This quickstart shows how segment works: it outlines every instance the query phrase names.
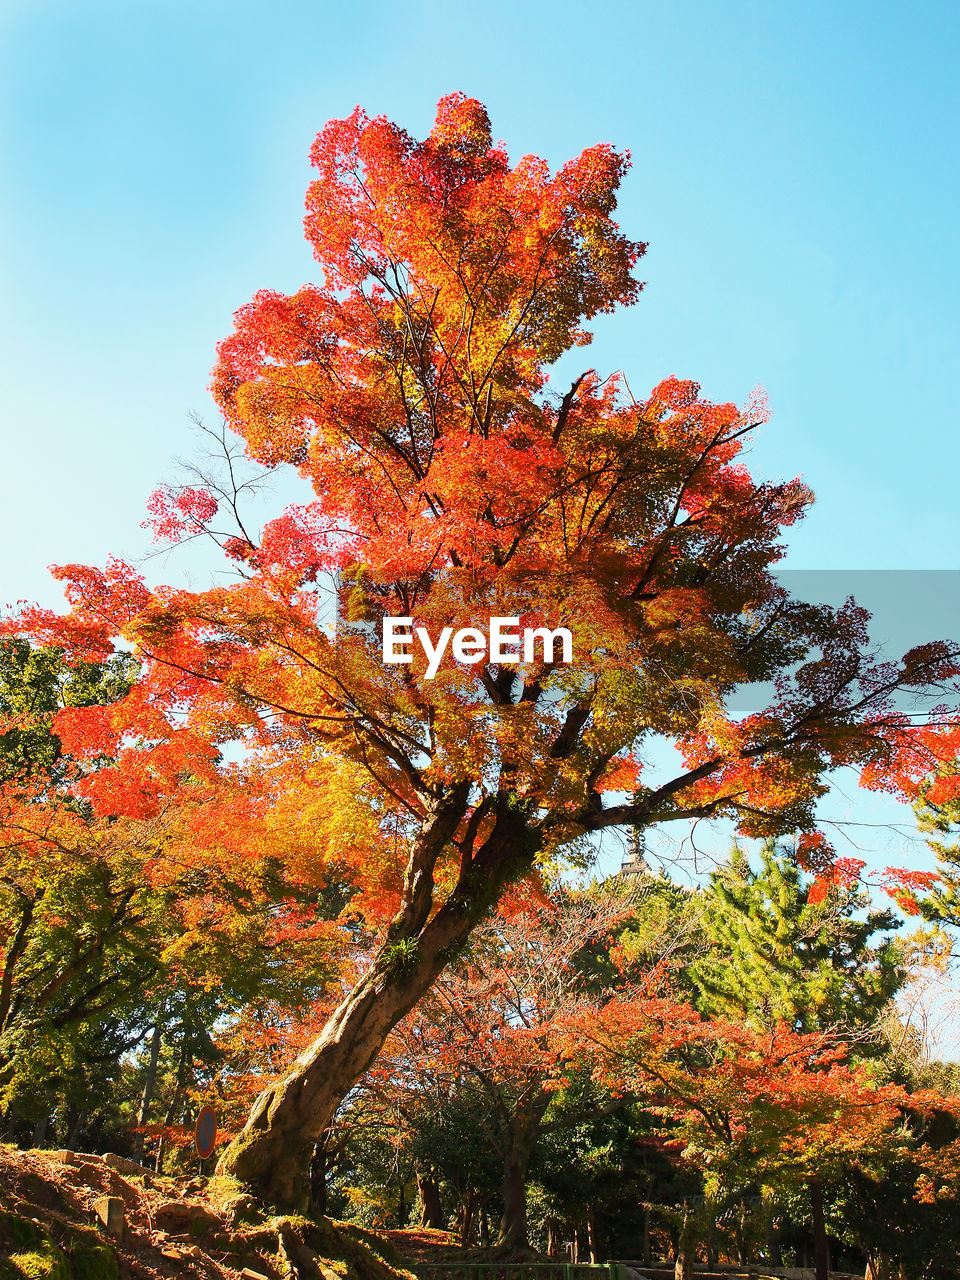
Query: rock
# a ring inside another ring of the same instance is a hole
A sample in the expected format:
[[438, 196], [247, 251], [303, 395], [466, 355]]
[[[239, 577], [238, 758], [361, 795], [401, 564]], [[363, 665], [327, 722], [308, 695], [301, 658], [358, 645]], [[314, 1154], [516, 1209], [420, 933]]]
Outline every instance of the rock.
[[218, 1206], [232, 1225], [236, 1225], [242, 1222], [255, 1222], [259, 1216], [257, 1203], [250, 1195], [239, 1194], [222, 1201]]
[[267, 1276], [262, 1273], [253, 1270], [249, 1268], [244, 1268], [240, 1273], [242, 1280], [270, 1280]]
[[74, 1165], [78, 1163], [78, 1159], [74, 1152], [67, 1150], [59, 1150], [46, 1153], [49, 1159], [61, 1164], [68, 1165]]
[[127, 1158], [111, 1153], [106, 1153], [102, 1158], [104, 1164], [118, 1173], [137, 1176], [152, 1175], [153, 1171], [138, 1163]]
[[110, 1196], [103, 1196], [94, 1201], [93, 1209], [107, 1231], [118, 1239], [122, 1239], [124, 1227], [124, 1205], [121, 1198]]
[[205, 1226], [216, 1223], [220, 1220], [204, 1206], [182, 1201], [168, 1201], [158, 1206], [153, 1215], [156, 1225], [174, 1234], [178, 1234], [190, 1230], [193, 1225]]

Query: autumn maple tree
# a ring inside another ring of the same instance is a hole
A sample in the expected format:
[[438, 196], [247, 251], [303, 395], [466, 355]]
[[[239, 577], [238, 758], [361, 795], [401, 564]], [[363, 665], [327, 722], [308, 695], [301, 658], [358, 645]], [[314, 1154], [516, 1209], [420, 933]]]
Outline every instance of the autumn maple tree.
[[[610, 1002], [588, 1018], [573, 1016], [562, 1038], [571, 1057], [586, 1055], [596, 1074], [610, 1086], [634, 1092], [666, 1120], [665, 1131], [683, 1161], [703, 1172], [708, 1189], [749, 1185], [778, 1189], [807, 1184], [812, 1198], [817, 1280], [828, 1280], [820, 1179], [856, 1164], [869, 1170], [897, 1151], [902, 1108], [912, 1101], [901, 1087], [879, 1083], [864, 1065], [851, 1061], [850, 1047], [828, 1032], [798, 1032], [781, 1023], [762, 1030], [726, 1020], [705, 1018], [685, 1003], [656, 995]], [[692, 1278], [695, 1214], [687, 1212], [676, 1265], [677, 1280]]]
[[[725, 815], [755, 837], [799, 831], [800, 858], [829, 874], [832, 850], [816, 829], [815, 804], [836, 766], [860, 766], [871, 785], [914, 788], [949, 731], [943, 711], [916, 720], [893, 697], [956, 676], [955, 650], [929, 644], [890, 664], [870, 655], [862, 610], [809, 605], [791, 598], [772, 576], [784, 530], [801, 517], [812, 495], [798, 480], [770, 484], [749, 474], [742, 450], [766, 415], [760, 398], [743, 408], [702, 400], [696, 383], [669, 377], [638, 401], [623, 378], [585, 370], [558, 392], [547, 370], [562, 354], [588, 343], [590, 318], [637, 301], [636, 265], [645, 246], [622, 235], [611, 215], [629, 158], [608, 145], [592, 146], [555, 172], [533, 155], [511, 164], [480, 103], [455, 93], [440, 102], [433, 130], [423, 141], [361, 110], [326, 125], [315, 141], [305, 227], [323, 278], [291, 295], [263, 291], [239, 311], [218, 356], [212, 390], [229, 429], [258, 464], [296, 469], [307, 494], [254, 531], [225, 487], [197, 485], [154, 495], [151, 518], [161, 539], [211, 534], [235, 570], [234, 580], [208, 589], [153, 588], [127, 563], [59, 568], [72, 607], [65, 617], [30, 609], [13, 624], [83, 660], [102, 659], [120, 642], [141, 660], [142, 678], [113, 708], [73, 712], [59, 730], [77, 757], [107, 752], [117, 762], [82, 787], [99, 810], [148, 815], [162, 780], [193, 778], [211, 787], [204, 816], [192, 824], [199, 857], [206, 842], [244, 859], [260, 852], [306, 876], [337, 876], [350, 884], [350, 910], [381, 938], [370, 965], [285, 1077], [264, 1091], [220, 1164], [277, 1204], [303, 1204], [310, 1155], [342, 1098], [510, 883], [599, 830]], [[493, 615], [572, 631], [574, 661], [456, 662], [447, 652], [432, 680], [416, 645], [409, 665], [384, 665], [380, 629], [384, 617], [409, 617], [435, 637], [444, 626], [485, 628]], [[668, 778], [643, 769], [644, 745], [660, 736], [677, 744], [683, 764]], [[738, 719], [724, 698], [745, 682], [774, 687], [764, 711]], [[250, 784], [218, 790], [221, 746], [240, 740]], [[334, 637], [325, 588], [333, 582], [340, 602]]]

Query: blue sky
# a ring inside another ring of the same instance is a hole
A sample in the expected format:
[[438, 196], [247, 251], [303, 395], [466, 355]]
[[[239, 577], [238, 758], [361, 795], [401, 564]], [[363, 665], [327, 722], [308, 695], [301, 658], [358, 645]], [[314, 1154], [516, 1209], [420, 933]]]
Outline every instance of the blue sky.
[[636, 392], [670, 373], [696, 377], [712, 399], [743, 399], [758, 381], [766, 385], [775, 415], [754, 452], [753, 465], [769, 477], [803, 473], [819, 503], [791, 540], [790, 566], [802, 569], [956, 569], [960, 509], [954, 499], [959, 449], [954, 398], [960, 285], [957, 49], [960, 9], [949, 4], [697, 2], [409, 4], [143, 0], [5, 0], [0, 16], [0, 207], [2, 322], [0, 382], [4, 464], [0, 600], [60, 600], [44, 566], [145, 551], [144, 498], [192, 449], [188, 412], [214, 417], [205, 387], [217, 340], [229, 331], [231, 313], [259, 287], [294, 289], [314, 273], [300, 227], [310, 141], [324, 122], [360, 103], [423, 135], [438, 97], [457, 88], [482, 99], [513, 155], [535, 151], [557, 164], [588, 144], [607, 139], [634, 154], [619, 211], [626, 232], [651, 243], [641, 271], [648, 284], [637, 308], [599, 322], [589, 361], [604, 371], [623, 366]]
[[190, 451], [187, 412], [213, 413], [205, 389], [216, 340], [229, 331], [231, 313], [259, 287], [293, 288], [311, 277], [313, 264], [299, 230], [310, 140], [325, 120], [361, 103], [422, 134], [438, 97], [456, 88], [483, 99], [513, 155], [536, 150], [556, 163], [599, 139], [632, 149], [634, 164], [623, 190], [621, 221], [630, 234], [650, 241], [640, 305], [599, 324], [590, 360], [603, 370], [623, 366], [636, 390], [671, 372], [698, 378], [711, 398], [743, 398], [757, 381], [766, 384], [776, 416], [755, 451], [754, 465], [769, 475], [802, 473], [818, 494], [818, 507], [793, 537], [790, 564], [804, 568], [957, 568], [956, 433], [958, 106], [955, 66], [960, 9], [948, 4], [698, 2], [419, 4], [137, 0], [5, 0], [0, 17], [0, 129], [3, 341], [0, 345], [4, 484], [0, 600], [59, 597], [44, 573], [47, 563], [141, 551], [143, 498]]

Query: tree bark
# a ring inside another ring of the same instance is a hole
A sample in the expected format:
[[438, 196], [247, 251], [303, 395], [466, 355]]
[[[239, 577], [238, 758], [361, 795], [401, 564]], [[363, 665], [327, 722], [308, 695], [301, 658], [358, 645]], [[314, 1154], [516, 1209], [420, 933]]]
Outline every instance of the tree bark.
[[137, 1120], [138, 1128], [142, 1131], [137, 1134], [136, 1149], [141, 1156], [144, 1149], [144, 1136], [142, 1129], [148, 1123], [151, 1103], [153, 1099], [156, 1082], [162, 1037], [161, 1028], [159, 1022], [153, 1026], [150, 1044], [150, 1052]]
[[809, 1184], [814, 1247], [814, 1262], [815, 1280], [829, 1280], [829, 1253], [826, 1232], [821, 1183], [816, 1179], [811, 1179]]
[[436, 804], [413, 849], [406, 872], [402, 905], [373, 964], [329, 1019], [317, 1040], [300, 1056], [286, 1077], [260, 1094], [243, 1129], [221, 1157], [216, 1170], [239, 1178], [268, 1204], [301, 1211], [309, 1204], [309, 1161], [319, 1135], [328, 1127], [341, 1100], [377, 1057], [390, 1031], [416, 1004], [469, 937], [469, 933], [510, 880], [530, 868], [538, 842], [516, 804], [507, 796], [499, 797], [493, 829], [474, 856], [464, 861], [455, 891], [432, 917], [433, 869], [443, 849], [450, 843], [465, 813], [469, 786], [465, 782]]
[[735, 1232], [738, 1261], [741, 1267], [747, 1266], [748, 1260], [746, 1238], [747, 1208], [746, 1201], [741, 1199]]
[[674, 1272], [674, 1280], [694, 1280], [694, 1266], [696, 1247], [695, 1217], [690, 1205], [685, 1205], [676, 1250]]
[[526, 1162], [513, 1159], [511, 1154], [505, 1163], [503, 1187], [503, 1209], [497, 1243], [498, 1250], [509, 1251], [525, 1247], [527, 1243], [526, 1166]]
[[891, 1266], [889, 1254], [882, 1252], [869, 1259], [865, 1280], [891, 1280]]
[[326, 1216], [327, 1208], [327, 1193], [328, 1178], [336, 1162], [337, 1147], [332, 1144], [330, 1130], [325, 1130], [318, 1140], [311, 1158], [309, 1177], [312, 1212], [320, 1216]]
[[[460, 1244], [462, 1248], [468, 1247], [472, 1242], [475, 1228], [478, 1220], [477, 1207], [477, 1192], [472, 1187], [462, 1196], [457, 1215], [457, 1227], [460, 1238]], [[481, 1215], [479, 1219], [481, 1244], [487, 1243], [486, 1236], [485, 1220]]]
[[166, 1131], [173, 1124], [182, 1102], [184, 1084], [190, 1060], [189, 1037], [185, 1027], [182, 1032], [173, 1094], [163, 1120], [163, 1131], [161, 1132], [154, 1164], [155, 1171], [161, 1173], [163, 1168], [162, 1162], [166, 1143]]
[[443, 1229], [445, 1225], [445, 1220], [440, 1199], [438, 1183], [433, 1175], [418, 1169], [416, 1173], [417, 1188], [421, 1203], [421, 1216], [419, 1224], [421, 1228]]
[[538, 1093], [517, 1103], [511, 1122], [509, 1138], [504, 1157], [503, 1193], [503, 1209], [497, 1245], [498, 1249], [505, 1252], [527, 1248], [527, 1175], [531, 1157], [541, 1130], [541, 1123], [551, 1097], [541, 1085]]
[[599, 1254], [598, 1245], [595, 1207], [588, 1204], [586, 1216], [587, 1237], [589, 1253], [589, 1260], [592, 1265], [597, 1263]]

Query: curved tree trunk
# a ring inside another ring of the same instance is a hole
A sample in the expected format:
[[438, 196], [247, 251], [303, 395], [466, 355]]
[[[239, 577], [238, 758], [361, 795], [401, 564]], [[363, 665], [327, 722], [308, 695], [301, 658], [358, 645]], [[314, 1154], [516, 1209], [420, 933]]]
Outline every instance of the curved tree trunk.
[[473, 921], [461, 920], [458, 929], [434, 930], [432, 938], [423, 938], [411, 964], [398, 963], [388, 944], [382, 951], [371, 968], [335, 1011], [316, 1040], [297, 1060], [287, 1077], [260, 1095], [244, 1128], [219, 1160], [218, 1172], [234, 1175], [247, 1184], [269, 1204], [303, 1210], [309, 1198], [309, 1161], [318, 1138], [330, 1125], [341, 1100], [375, 1060], [391, 1030], [424, 995], [445, 963], [442, 951], [465, 941]]
[[217, 1171], [241, 1179], [268, 1204], [303, 1211], [309, 1202], [309, 1162], [317, 1140], [331, 1122], [341, 1100], [375, 1060], [392, 1028], [412, 1009], [467, 940], [472, 929], [509, 881], [531, 867], [537, 844], [521, 812], [508, 796], [499, 797], [493, 829], [472, 858], [464, 858], [456, 889], [433, 917], [433, 867], [456, 833], [466, 811], [469, 783], [453, 786], [445, 799], [437, 801], [413, 848], [406, 871], [402, 905], [372, 966], [330, 1017], [317, 1040], [300, 1056], [286, 1077], [260, 1094], [241, 1133], [222, 1154]]

